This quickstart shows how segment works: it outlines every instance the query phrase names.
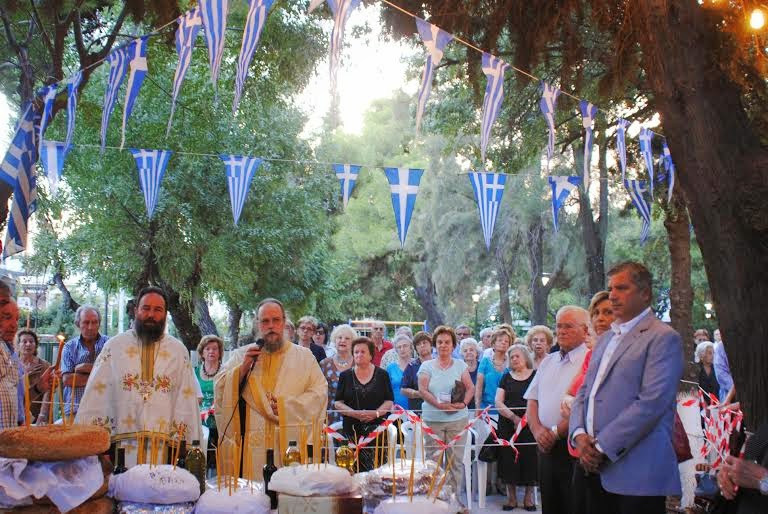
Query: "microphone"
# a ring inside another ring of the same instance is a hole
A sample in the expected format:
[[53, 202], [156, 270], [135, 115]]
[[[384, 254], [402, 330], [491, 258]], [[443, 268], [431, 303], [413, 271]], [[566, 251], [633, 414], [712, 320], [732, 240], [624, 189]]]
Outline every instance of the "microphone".
[[[252, 360], [250, 366], [247, 373], [239, 384], [238, 399], [242, 396], [242, 392], [244, 388], [246, 383], [247, 383], [251, 373], [253, 370], [258, 357], [253, 359]], [[253, 343], [260, 349], [263, 347], [265, 342], [263, 338], [259, 338]]]

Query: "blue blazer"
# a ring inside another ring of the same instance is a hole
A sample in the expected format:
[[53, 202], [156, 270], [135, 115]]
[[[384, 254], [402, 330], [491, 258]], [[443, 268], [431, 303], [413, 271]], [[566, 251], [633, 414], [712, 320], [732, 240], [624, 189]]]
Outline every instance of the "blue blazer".
[[[644, 318], [625, 336], [615, 349], [595, 396], [593, 426], [597, 441], [607, 458], [599, 470], [603, 488], [609, 492], [622, 495], [651, 496], [681, 495], [681, 487], [677, 461], [672, 442], [672, 433], [678, 384], [683, 372], [684, 361], [681, 336], [650, 313]], [[586, 429], [587, 402], [606, 348], [614, 333], [609, 330], [597, 341], [584, 382], [573, 403], [569, 426], [569, 436], [578, 428]]]

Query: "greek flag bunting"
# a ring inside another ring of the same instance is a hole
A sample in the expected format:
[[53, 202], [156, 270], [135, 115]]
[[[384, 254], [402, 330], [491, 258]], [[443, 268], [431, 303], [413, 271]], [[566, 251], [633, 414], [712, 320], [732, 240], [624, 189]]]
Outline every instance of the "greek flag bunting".
[[147, 215], [151, 219], [156, 208], [161, 184], [163, 179], [168, 162], [173, 152], [166, 150], [129, 149], [135, 158], [141, 187], [144, 196]]
[[540, 109], [545, 119], [548, 129], [547, 162], [548, 167], [554, 153], [555, 135], [555, 113], [557, 100], [561, 92], [558, 88], [551, 86], [542, 80], [541, 86], [542, 92], [542, 96], [540, 100]]
[[625, 181], [626, 169], [626, 146], [625, 141], [626, 129], [629, 124], [628, 120], [619, 118], [617, 122], [616, 139], [617, 137], [617, 150], [622, 173], [622, 181]]
[[340, 182], [343, 205], [346, 210], [347, 206], [358, 177], [361, 166], [348, 164], [333, 164], [332, 166], [336, 175]]
[[37, 151], [35, 133], [35, 125], [37, 114], [33, 105], [29, 102], [17, 126], [15, 133], [4, 159], [0, 164], [0, 179], [13, 189], [13, 200], [8, 221], [5, 245], [3, 249], [3, 258], [16, 254], [24, 250], [27, 245], [27, 226], [30, 215], [35, 211], [37, 194], [34, 167], [37, 157]]
[[559, 230], [559, 212], [568, 197], [573, 191], [577, 190], [579, 185], [582, 181], [582, 177], [576, 176], [549, 176], [548, 181], [551, 186], [552, 192], [552, 209], [554, 230], [557, 234]]
[[254, 176], [263, 162], [263, 159], [237, 155], [222, 154], [220, 157], [225, 165], [225, 171], [235, 227], [238, 224], [248, 193], [250, 185]]
[[123, 113], [122, 128], [122, 133], [120, 149], [124, 148], [126, 126], [142, 84], [148, 71], [146, 54], [147, 52], [147, 40], [149, 36], [144, 36], [133, 41], [129, 49], [129, 65], [130, 71], [126, 91], [126, 99]]
[[582, 122], [585, 134], [583, 181], [585, 191], [588, 191], [589, 187], [593, 144], [594, 143], [593, 126], [596, 115], [598, 110], [596, 106], [585, 100], [580, 100], [580, 109], [582, 116]]
[[203, 25], [205, 29], [205, 36], [207, 44], [211, 74], [211, 80], [214, 87], [216, 102], [218, 98], [217, 84], [219, 72], [224, 50], [227, 15], [228, 11], [228, 0], [199, 0], [199, 7]]
[[639, 137], [640, 141], [640, 152], [643, 156], [643, 160], [645, 161], [645, 167], [648, 171], [648, 183], [651, 188], [651, 198], [653, 198], [653, 149], [651, 146], [651, 141], [653, 141], [653, 132], [651, 129], [641, 128]]
[[334, 15], [334, 24], [331, 35], [329, 65], [330, 71], [331, 91], [336, 91], [337, 77], [337, 72], [340, 65], [344, 30], [347, 22], [352, 12], [359, 4], [361, 0], [328, 0], [328, 3]]
[[481, 128], [481, 160], [483, 168], [485, 165], [485, 159], [486, 151], [490, 138], [491, 131], [500, 110], [504, 94], [503, 88], [504, 74], [509, 67], [503, 60], [488, 53], [483, 53], [482, 58], [482, 69], [487, 78], [485, 94], [483, 104]]
[[649, 190], [645, 180], [625, 180], [624, 183], [633, 204], [637, 210], [642, 220], [641, 241], [641, 245], [645, 243], [650, 232], [651, 216], [651, 206], [646, 195]]
[[393, 207], [401, 248], [403, 248], [414, 208], [421, 178], [424, 171], [423, 169], [399, 168], [385, 168], [385, 173], [390, 186], [391, 195]]
[[110, 70], [107, 82], [104, 102], [102, 114], [101, 131], [101, 151], [103, 152], [105, 146], [109, 120], [117, 99], [118, 91], [128, 69], [129, 57], [129, 53], [132, 44], [128, 44], [114, 50], [105, 58], [110, 65]]
[[63, 166], [67, 151], [66, 143], [46, 140], [42, 143], [40, 153], [40, 160], [49, 182], [51, 195], [53, 197], [57, 196], [58, 185], [62, 174]]
[[75, 126], [76, 117], [77, 101], [78, 88], [82, 80], [82, 71], [78, 71], [68, 79], [67, 84], [67, 132], [65, 142], [66, 153], [71, 149]]
[[39, 92], [39, 94], [43, 99], [43, 110], [40, 124], [40, 128], [38, 144], [38, 150], [40, 149], [47, 126], [50, 120], [52, 109], [54, 104], [57, 91], [57, 82], [48, 86], [43, 87]]
[[660, 171], [657, 178], [659, 182], [666, 180], [668, 184], [668, 190], [667, 201], [671, 203], [671, 200], [675, 183], [675, 166], [672, 160], [671, 155], [666, 138], [663, 138], [662, 147], [662, 155], [659, 161], [659, 165]]
[[241, 97], [244, 85], [248, 72], [248, 68], [258, 44], [269, 10], [272, 4], [273, 0], [249, 0], [250, 5], [244, 29], [240, 53], [238, 60], [233, 107], [233, 117], [236, 113]]
[[436, 26], [431, 24], [420, 18], [416, 18], [416, 23], [418, 32], [426, 48], [428, 53], [417, 98], [418, 99], [416, 113], [416, 133], [419, 134], [422, 119], [426, 104], [430, 94], [434, 73], [436, 67], [442, 59], [444, 50], [448, 43], [453, 39], [452, 35]]
[[181, 16], [177, 19], [178, 27], [175, 36], [176, 51], [178, 56], [178, 63], [175, 71], [172, 94], [171, 109], [166, 134], [166, 138], [169, 135], [175, 110], [176, 101], [186, 74], [190, 65], [195, 41], [202, 23], [202, 19], [198, 7], [194, 7]]
[[487, 250], [490, 250], [491, 240], [504, 191], [507, 175], [501, 173], [479, 172], [469, 172], [469, 178], [473, 189], [479, 212], [482, 231]]

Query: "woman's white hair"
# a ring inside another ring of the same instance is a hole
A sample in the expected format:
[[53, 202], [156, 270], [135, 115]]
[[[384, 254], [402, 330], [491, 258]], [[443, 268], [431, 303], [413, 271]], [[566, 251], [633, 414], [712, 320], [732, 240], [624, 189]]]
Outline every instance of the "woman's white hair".
[[709, 341], [703, 341], [698, 343], [695, 350], [695, 363], [699, 363], [702, 359], [707, 348], [711, 347], [714, 352], [714, 343]]
[[331, 333], [330, 342], [335, 344], [335, 341], [338, 336], [345, 333], [349, 335], [352, 340], [356, 339], [358, 336], [357, 332], [348, 324], [342, 324], [335, 327]]
[[515, 351], [520, 351], [526, 363], [526, 367], [529, 369], [533, 369], [534, 362], [533, 353], [527, 345], [517, 343], [510, 346], [507, 352], [507, 356], [511, 359], [512, 353]]
[[479, 358], [482, 352], [479, 344], [477, 340], [471, 337], [467, 337], [469, 338], [462, 339], [460, 343], [459, 350], [461, 354], [466, 347], [472, 345], [474, 346]]

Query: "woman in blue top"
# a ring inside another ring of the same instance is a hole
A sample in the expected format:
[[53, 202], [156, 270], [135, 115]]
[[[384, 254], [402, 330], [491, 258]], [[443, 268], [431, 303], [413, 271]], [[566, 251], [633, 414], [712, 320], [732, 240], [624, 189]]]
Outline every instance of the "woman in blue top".
[[[452, 328], [445, 326], [438, 326], [433, 337], [437, 351], [437, 358], [423, 362], [418, 372], [419, 391], [424, 401], [422, 407], [422, 418], [433, 430], [439, 439], [447, 443], [462, 432], [468, 421], [468, 413], [467, 406], [474, 394], [474, 388], [466, 365], [463, 361], [452, 358], [452, 353], [457, 344], [455, 333]], [[463, 454], [466, 437], [465, 432], [455, 445], [445, 451], [446, 459], [452, 459], [454, 464], [451, 468], [450, 479], [455, 491], [460, 491], [463, 486], [463, 472], [458, 472]], [[455, 390], [458, 381], [462, 383], [464, 391], [460, 399], [452, 396], [459, 396]]]
[[493, 333], [491, 341], [491, 348], [493, 348], [493, 353], [491, 358], [484, 357], [479, 365], [476, 384], [475, 397], [475, 403], [478, 409], [483, 409], [488, 406], [492, 407], [488, 413], [496, 415], [495, 402], [496, 391], [502, 377], [508, 370], [508, 361], [507, 352], [512, 340], [511, 334], [507, 330], [501, 329]]
[[397, 359], [387, 365], [386, 370], [389, 376], [394, 393], [394, 403], [406, 409], [408, 408], [408, 399], [401, 391], [401, 386], [405, 369], [413, 358], [413, 344], [411, 338], [404, 334], [399, 334], [394, 341], [394, 348], [397, 355]]

